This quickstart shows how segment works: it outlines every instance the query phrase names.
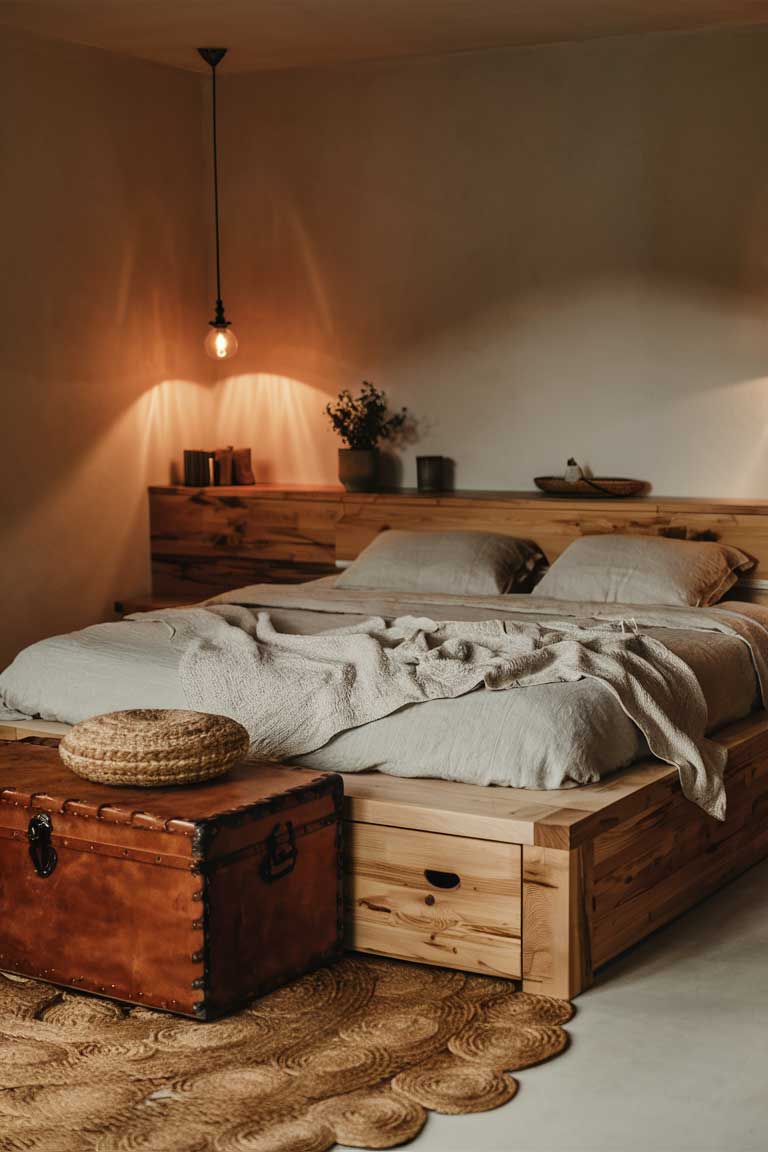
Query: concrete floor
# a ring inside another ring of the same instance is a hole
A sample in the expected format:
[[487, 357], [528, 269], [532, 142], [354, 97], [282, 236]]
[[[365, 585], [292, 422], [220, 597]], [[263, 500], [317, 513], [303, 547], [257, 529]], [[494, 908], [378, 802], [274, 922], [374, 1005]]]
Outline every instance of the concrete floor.
[[570, 1049], [551, 1063], [519, 1073], [518, 1097], [501, 1109], [472, 1116], [431, 1115], [421, 1135], [407, 1148], [416, 1152], [692, 1152], [765, 1152], [768, 1147], [768, 865], [766, 861], [605, 969], [592, 990], [577, 999], [577, 1016], [568, 1027], [573, 1039]]

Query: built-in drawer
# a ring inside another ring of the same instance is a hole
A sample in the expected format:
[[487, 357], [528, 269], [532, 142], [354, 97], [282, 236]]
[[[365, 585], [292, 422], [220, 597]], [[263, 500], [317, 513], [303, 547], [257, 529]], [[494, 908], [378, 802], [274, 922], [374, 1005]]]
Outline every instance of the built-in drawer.
[[347, 946], [352, 949], [465, 970], [509, 977], [521, 976], [521, 848], [517, 845], [348, 821], [345, 826]]

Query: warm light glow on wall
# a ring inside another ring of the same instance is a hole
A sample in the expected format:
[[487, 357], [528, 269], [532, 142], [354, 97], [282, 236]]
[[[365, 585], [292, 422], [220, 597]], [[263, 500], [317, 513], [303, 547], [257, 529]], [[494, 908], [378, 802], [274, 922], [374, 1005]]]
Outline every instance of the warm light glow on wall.
[[323, 389], [294, 378], [267, 373], [246, 373], [227, 377], [219, 382], [212, 394], [215, 417], [211, 428], [216, 443], [249, 445], [252, 449], [254, 471], [258, 482], [337, 484], [337, 442], [323, 413], [329, 395]]

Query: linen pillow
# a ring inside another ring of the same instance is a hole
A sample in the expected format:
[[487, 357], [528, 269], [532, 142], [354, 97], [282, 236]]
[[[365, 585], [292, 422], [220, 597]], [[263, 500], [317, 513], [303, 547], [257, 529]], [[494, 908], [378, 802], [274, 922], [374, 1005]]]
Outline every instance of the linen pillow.
[[535, 589], [536, 595], [574, 601], [700, 606], [714, 605], [737, 582], [738, 574], [754, 567], [755, 561], [738, 549], [712, 542], [690, 541], [647, 536], [613, 535], [596, 535], [579, 538], [569, 545], [544, 576]]
[[372, 588], [412, 592], [427, 592], [476, 595], [491, 595], [529, 591], [537, 566], [545, 559], [536, 546], [528, 541], [498, 534], [469, 531], [423, 532], [388, 530], [381, 533], [335, 581], [338, 588]]

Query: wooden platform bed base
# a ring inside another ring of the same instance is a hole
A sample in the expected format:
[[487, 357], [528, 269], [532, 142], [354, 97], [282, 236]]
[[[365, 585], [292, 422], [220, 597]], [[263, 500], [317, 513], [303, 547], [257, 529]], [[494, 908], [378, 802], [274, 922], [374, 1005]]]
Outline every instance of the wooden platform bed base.
[[[676, 770], [653, 760], [638, 763], [595, 785], [560, 791], [540, 791], [474, 786], [427, 779], [400, 779], [374, 773], [346, 776], [347, 938], [351, 949], [523, 980], [523, 989], [571, 998], [587, 988], [600, 967], [768, 855], [768, 717], [762, 712], [717, 734], [730, 750], [727, 771], [728, 817], [719, 824], [682, 796]], [[35, 721], [0, 727], [0, 739], [63, 734], [67, 726]]]

